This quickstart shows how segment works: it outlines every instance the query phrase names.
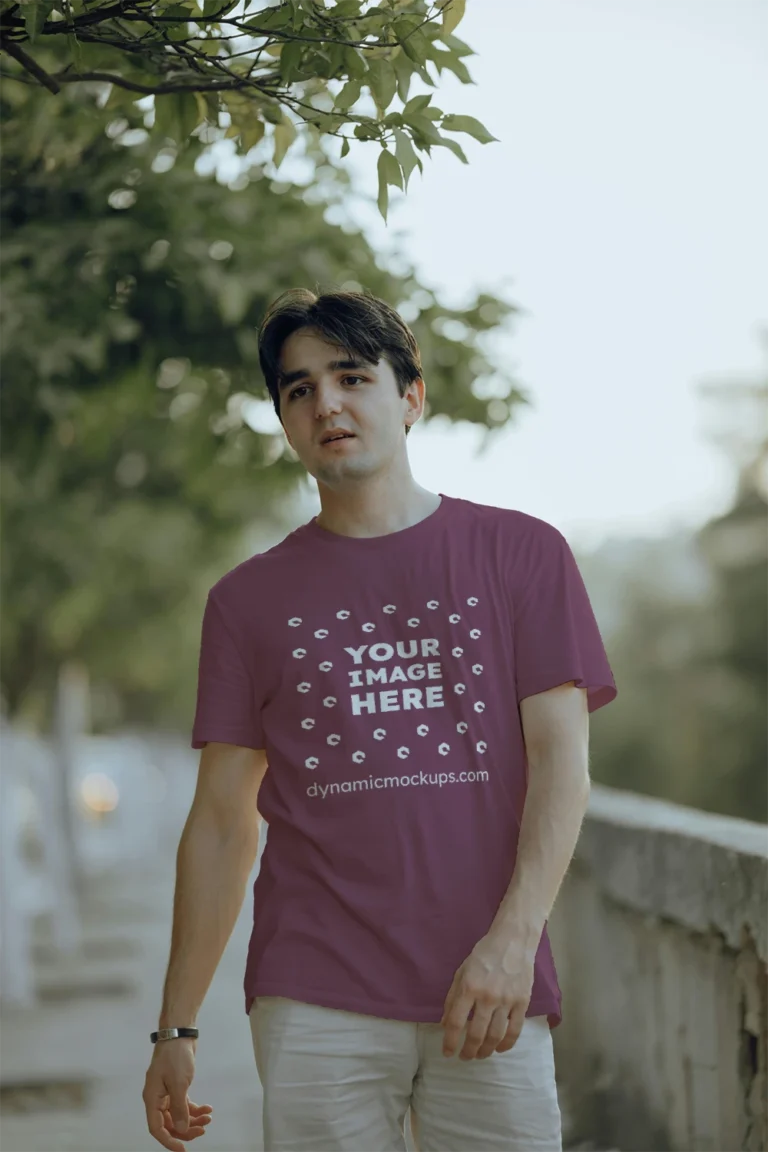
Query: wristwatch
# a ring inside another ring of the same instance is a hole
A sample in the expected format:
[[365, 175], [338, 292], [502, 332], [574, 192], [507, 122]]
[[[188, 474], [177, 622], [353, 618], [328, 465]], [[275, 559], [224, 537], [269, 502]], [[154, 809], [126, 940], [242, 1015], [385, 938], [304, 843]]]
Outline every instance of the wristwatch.
[[164, 1041], [180, 1037], [198, 1038], [199, 1034], [198, 1028], [183, 1027], [181, 1028], [166, 1028], [150, 1033], [151, 1042], [154, 1044], [159, 1040]]

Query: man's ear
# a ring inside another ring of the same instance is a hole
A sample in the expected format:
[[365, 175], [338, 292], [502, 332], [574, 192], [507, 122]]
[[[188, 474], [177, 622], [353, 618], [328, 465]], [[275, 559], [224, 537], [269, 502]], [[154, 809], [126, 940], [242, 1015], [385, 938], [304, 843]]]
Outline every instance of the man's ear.
[[[426, 401], [426, 387], [422, 377], [419, 377], [413, 381], [411, 387], [412, 387], [418, 383], [422, 383], [423, 393], [423, 400], [421, 404], [421, 413], [412, 408], [409, 412], [409, 422], [411, 425], [417, 422], [423, 412], [423, 408]], [[415, 393], [416, 398], [418, 398], [418, 388]]]

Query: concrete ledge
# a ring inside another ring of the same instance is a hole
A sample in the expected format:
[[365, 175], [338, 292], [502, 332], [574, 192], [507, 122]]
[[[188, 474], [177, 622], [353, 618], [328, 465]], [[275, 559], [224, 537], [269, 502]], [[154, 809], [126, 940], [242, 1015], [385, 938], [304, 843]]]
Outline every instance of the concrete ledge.
[[558, 1074], [573, 1105], [575, 1133], [627, 1152], [729, 1152], [766, 1150], [768, 1141], [768, 827], [699, 811], [640, 795], [594, 785], [577, 850], [548, 924], [563, 995], [563, 1023], [554, 1033]]
[[630, 792], [594, 785], [586, 819], [574, 860], [586, 865], [607, 895], [633, 909], [668, 919], [700, 933], [718, 932], [732, 949], [743, 947], [745, 931], [754, 942], [759, 959], [768, 963], [768, 826], [693, 809]]

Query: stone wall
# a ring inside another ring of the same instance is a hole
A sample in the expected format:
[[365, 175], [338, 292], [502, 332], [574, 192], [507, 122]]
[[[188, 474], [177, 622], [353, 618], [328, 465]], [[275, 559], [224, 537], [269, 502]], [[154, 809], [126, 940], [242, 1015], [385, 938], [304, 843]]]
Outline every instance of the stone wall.
[[628, 792], [593, 785], [589, 808], [574, 858], [548, 923], [563, 995], [563, 1023], [553, 1032], [558, 1075], [566, 1096], [574, 1136], [627, 1152], [687, 1150], [709, 1152], [768, 1150], [768, 826], [694, 810]]

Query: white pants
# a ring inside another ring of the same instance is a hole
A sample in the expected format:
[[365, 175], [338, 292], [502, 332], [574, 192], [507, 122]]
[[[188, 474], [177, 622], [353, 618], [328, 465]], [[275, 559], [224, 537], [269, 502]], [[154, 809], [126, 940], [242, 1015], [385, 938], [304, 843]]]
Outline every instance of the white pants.
[[413, 1141], [420, 1152], [561, 1152], [561, 1119], [556, 1090], [553, 1045], [546, 1016], [527, 1017], [514, 1048], [483, 1059], [459, 1060], [464, 1034], [451, 1058], [442, 1055], [443, 1028], [438, 1024], [414, 1023], [331, 1009], [279, 997], [257, 997], [251, 1009], [250, 1018], [256, 1064], [263, 1089], [264, 1152], [405, 1152], [404, 1125], [409, 1107]]

